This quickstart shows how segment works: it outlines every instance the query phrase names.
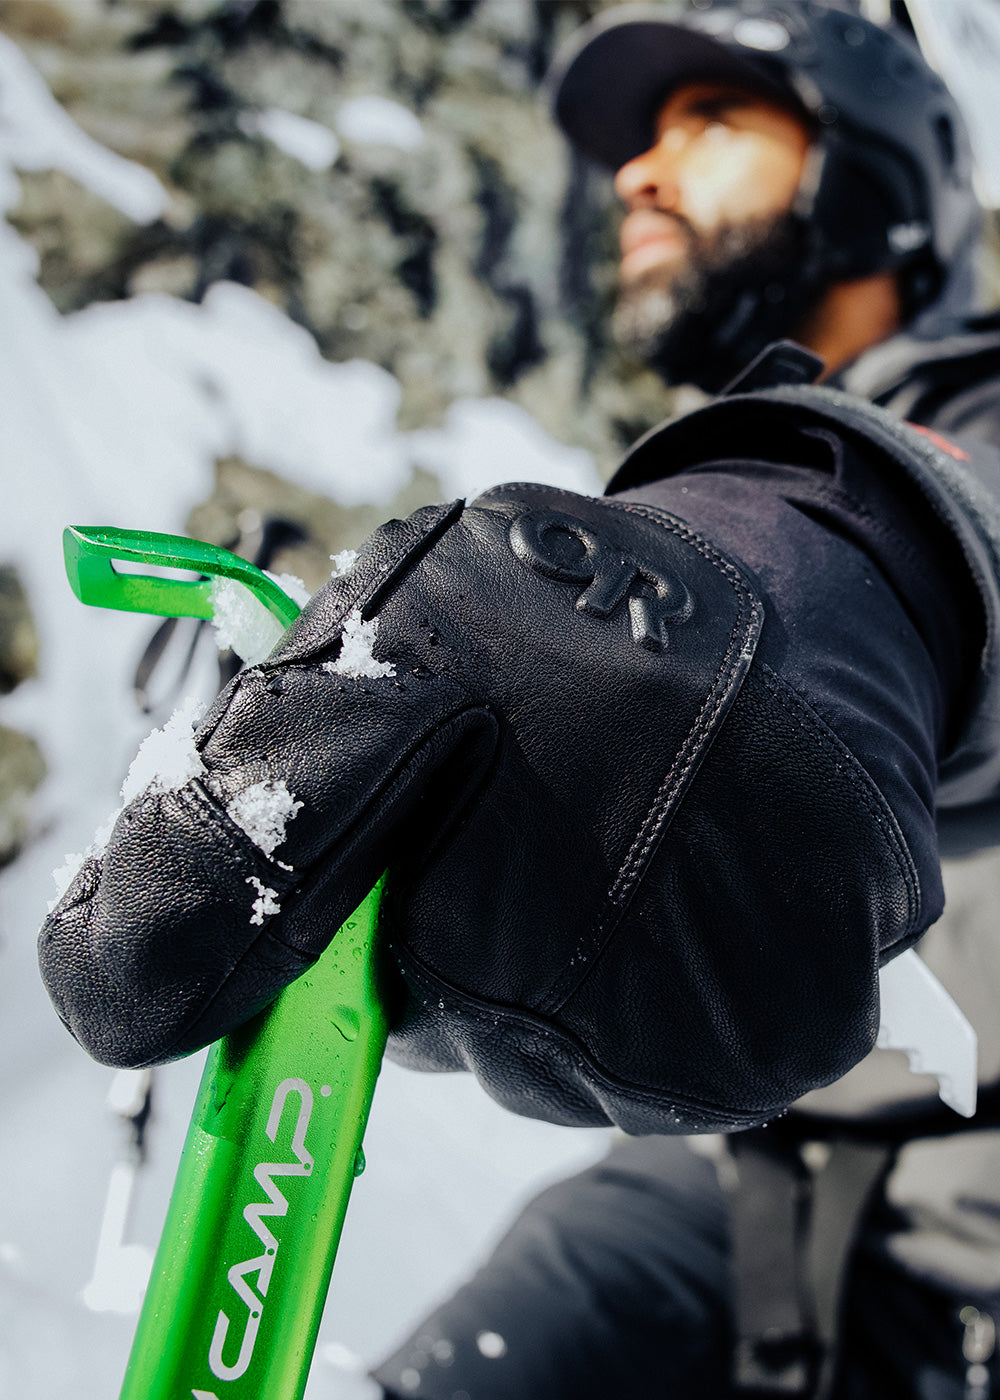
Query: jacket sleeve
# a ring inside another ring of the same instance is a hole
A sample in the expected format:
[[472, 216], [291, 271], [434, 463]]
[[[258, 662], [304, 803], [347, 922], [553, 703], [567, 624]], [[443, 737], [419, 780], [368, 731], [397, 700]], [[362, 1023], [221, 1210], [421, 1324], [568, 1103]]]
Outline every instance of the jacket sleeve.
[[[628, 456], [609, 488], [613, 493], [672, 476], [711, 456], [742, 456], [750, 442], [763, 450], [789, 431], [815, 435], [833, 434], [854, 448], [864, 463], [851, 485], [863, 514], [900, 519], [900, 505], [910, 505], [899, 531], [919, 553], [928, 576], [912, 570], [892, 579], [896, 590], [917, 620], [943, 605], [951, 627], [962, 634], [963, 657], [937, 658], [939, 678], [951, 691], [948, 731], [937, 735], [935, 808], [943, 846], [947, 854], [966, 853], [1000, 841], [1000, 472], [1000, 452], [978, 433], [955, 438], [918, 424], [902, 423], [885, 411], [840, 390], [818, 387], [790, 387], [718, 400], [704, 410], [647, 435]], [[893, 573], [893, 557], [883, 551], [879, 562]], [[926, 594], [930, 582], [938, 594], [938, 604]], [[913, 514], [914, 506], [922, 512], [925, 524]], [[937, 529], [926, 528], [929, 515]]]

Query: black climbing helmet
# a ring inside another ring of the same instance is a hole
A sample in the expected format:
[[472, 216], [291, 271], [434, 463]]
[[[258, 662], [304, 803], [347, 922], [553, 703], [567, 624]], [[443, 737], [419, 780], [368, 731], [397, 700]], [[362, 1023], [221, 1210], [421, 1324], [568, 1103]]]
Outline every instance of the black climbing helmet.
[[689, 81], [723, 80], [750, 87], [799, 111], [816, 132], [795, 209], [809, 228], [809, 248], [819, 274], [829, 282], [901, 268], [909, 316], [936, 300], [955, 267], [966, 262], [979, 230], [980, 209], [972, 189], [972, 156], [965, 127], [954, 99], [908, 35], [897, 27], [883, 28], [844, 10], [809, 0], [724, 0], [714, 6], [671, 15], [662, 5], [623, 5], [603, 14], [575, 34], [558, 58], [551, 78], [556, 119], [575, 146], [600, 163], [614, 170], [653, 144], [656, 113], [671, 90]]

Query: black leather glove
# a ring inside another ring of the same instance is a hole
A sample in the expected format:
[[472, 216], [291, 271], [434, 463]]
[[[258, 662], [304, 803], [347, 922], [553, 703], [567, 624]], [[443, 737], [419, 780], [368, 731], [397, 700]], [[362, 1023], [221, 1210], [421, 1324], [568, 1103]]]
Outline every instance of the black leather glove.
[[[203, 772], [176, 790], [144, 793], [124, 810], [102, 857], [88, 860], [41, 932], [41, 966], [50, 994], [71, 1032], [103, 1063], [139, 1066], [180, 1056], [227, 1032], [265, 1004], [315, 959], [385, 866], [390, 869], [386, 932], [402, 978], [391, 1053], [417, 1068], [472, 1069], [496, 1099], [519, 1112], [564, 1123], [616, 1122], [630, 1132], [724, 1130], [764, 1120], [803, 1092], [840, 1075], [871, 1047], [877, 1022], [877, 966], [881, 951], [907, 943], [926, 926], [914, 864], [891, 807], [856, 757], [779, 670], [800, 617], [788, 617], [704, 537], [646, 498], [596, 500], [537, 486], [512, 486], [385, 525], [365, 544], [352, 571], [321, 589], [269, 659], [242, 672], [216, 702], [196, 736]], [[269, 854], [246, 833], [247, 792], [275, 791], [288, 790], [283, 837]], [[899, 621], [883, 582], [862, 594], [876, 625]], [[375, 618], [374, 657], [349, 660]], [[828, 594], [825, 562], [816, 566], [818, 595]], [[772, 651], [755, 653], [764, 619]]]

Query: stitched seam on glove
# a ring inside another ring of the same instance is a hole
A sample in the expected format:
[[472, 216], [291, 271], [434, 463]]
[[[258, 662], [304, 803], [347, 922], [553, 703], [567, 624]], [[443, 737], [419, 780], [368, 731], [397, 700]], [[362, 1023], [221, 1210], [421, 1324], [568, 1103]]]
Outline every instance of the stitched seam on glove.
[[[350, 826], [341, 831], [335, 844], [339, 846], [350, 841], [352, 832], [371, 810], [385, 802], [387, 795], [428, 744], [458, 726], [471, 714], [484, 714], [492, 717], [492, 711], [449, 674], [440, 677], [458, 691], [444, 711], [433, 716], [381, 778]], [[207, 779], [192, 779], [185, 791], [191, 791], [200, 799], [198, 811], [209, 818], [218, 831], [238, 853], [248, 852], [268, 877], [281, 885], [280, 893], [285, 894], [304, 882], [318, 863], [329, 861], [331, 847], [327, 847], [307, 864], [295, 865], [290, 872], [282, 862], [279, 846], [274, 857], [269, 857], [229, 815], [225, 802], [213, 793], [210, 772]], [[286, 669], [314, 669], [311, 663], [288, 663]]]
[[[617, 929], [628, 904], [749, 669], [763, 621], [763, 607], [735, 566], [681, 521], [651, 505], [605, 501], [607, 508], [646, 518], [680, 537], [727, 578], [737, 600], [738, 610], [727, 648], [705, 701], [657, 793], [608, 892], [607, 904], [592, 932], [578, 944], [572, 960], [538, 1005], [543, 1013], [554, 1014], [579, 990]], [[582, 964], [583, 971], [569, 970]]]
[[258, 876], [262, 874], [279, 886], [277, 892], [283, 895], [291, 889], [300, 877], [300, 872], [283, 868], [279, 855], [270, 856], [230, 817], [222, 801], [212, 792], [209, 773], [208, 779], [194, 777], [184, 789], [179, 790], [178, 797], [186, 797], [196, 811], [198, 818], [207, 819], [221, 838], [226, 841], [237, 859], [249, 857]]
[[855, 789], [860, 799], [883, 833], [886, 848], [895, 861], [907, 894], [908, 910], [907, 929], [898, 941], [904, 941], [918, 930], [922, 899], [916, 868], [902, 832], [890, 807], [863, 766], [836, 734], [794, 689], [765, 663], [761, 662], [756, 670], [760, 680], [793, 721], [825, 750], [833, 749], [843, 764], [842, 772]]
[[[707, 744], [699, 753], [693, 751], [701, 733], [712, 729], [721, 711], [730, 703], [749, 664], [749, 655], [741, 673], [739, 662], [748, 650], [752, 630], [754, 644], [763, 615], [761, 605], [732, 565], [680, 522], [674, 520], [666, 513], [647, 506], [609, 503], [613, 508], [659, 520], [681, 536], [728, 577], [739, 600], [739, 609], [725, 654], [712, 688], [698, 717], [663, 784], [609, 893], [610, 900], [623, 905], [641, 876], [641, 871], [658, 839], [658, 827], [665, 827], [667, 814], [664, 807], [672, 801], [674, 808], [691, 779], [695, 768], [707, 751]], [[745, 641], [733, 664], [733, 655], [741, 635]]]
[[[154, 1055], [143, 1061], [130, 1059], [121, 1062], [125, 1067], [136, 1069], [161, 1065], [196, 1052], [230, 1032], [199, 1033], [197, 1029], [226, 986], [236, 969], [252, 955], [259, 957], [261, 949], [269, 946], [275, 950], [276, 956], [284, 955], [293, 957], [301, 964], [297, 971], [288, 973], [281, 987], [263, 1001], [254, 1015], [267, 1008], [287, 985], [307, 971], [317, 960], [317, 956], [289, 946], [266, 929], [258, 933], [234, 964], [229, 976], [221, 982], [209, 1002], [196, 1013], [166, 1046], [157, 1049]], [[253, 1016], [245, 1011], [238, 1025], [245, 1025]]]
[[[665, 1099], [670, 1099], [679, 1109], [692, 1111], [692, 1117], [709, 1117], [716, 1121], [721, 1120], [737, 1128], [761, 1123], [783, 1111], [784, 1104], [753, 1107], [737, 1112], [706, 1100], [701, 1100], [664, 1085], [663, 1089], [639, 1085], [617, 1078], [592, 1059], [572, 1033], [524, 1010], [499, 1003], [493, 1004], [474, 999], [439, 978], [408, 948], [404, 958], [396, 951], [396, 960], [404, 977], [414, 985], [418, 992], [435, 1004], [447, 996], [452, 1003], [460, 1006], [462, 1019], [478, 1021], [495, 1038], [498, 1018], [506, 1026], [516, 1026], [558, 1045], [564, 1051], [569, 1050], [587, 1078], [604, 1086], [624, 1098], [654, 1106], [662, 1112]], [[463, 1056], [473, 1073], [476, 1067]]]
[[[280, 643], [276, 653], [255, 668], [261, 676], [288, 666], [313, 664], [334, 650], [341, 641], [343, 625], [349, 613], [358, 608], [364, 621], [370, 621], [387, 598], [461, 517], [465, 508], [464, 501], [458, 500], [446, 506], [423, 508], [427, 516], [436, 516], [418, 536], [389, 542], [383, 537], [382, 543], [392, 543], [394, 557], [378, 566], [370, 559], [356, 566], [357, 576], [338, 582], [335, 611], [323, 619], [329, 635], [321, 644], [313, 640], [305, 651], [300, 650], [304, 634], [315, 623], [308, 606], [289, 630], [286, 640]], [[387, 522], [381, 529], [385, 532], [392, 523], [404, 528], [411, 522]], [[320, 598], [325, 591], [321, 589], [314, 597]]]
[[364, 620], [370, 620], [389, 592], [397, 588], [407, 573], [413, 569], [463, 515], [465, 508], [465, 500], [460, 498], [448, 504], [437, 507], [424, 507], [425, 511], [439, 511], [438, 517], [425, 530], [421, 537], [404, 549], [401, 555], [367, 593], [363, 602], [358, 602]]
[[[496, 1036], [497, 1017], [504, 1026], [515, 1025], [570, 1052], [587, 1078], [604, 1086], [623, 1098], [655, 1106], [662, 1114], [665, 1099], [696, 1117], [711, 1117], [714, 1121], [722, 1120], [734, 1127], [746, 1127], [761, 1123], [783, 1112], [783, 1105], [758, 1106], [736, 1112], [705, 1099], [697, 1099], [666, 1086], [661, 1089], [640, 1085], [615, 1077], [590, 1056], [573, 1033], [523, 1009], [473, 998], [440, 979], [409, 948], [404, 958], [396, 950], [396, 961], [402, 974], [435, 1004], [447, 996], [453, 1004], [461, 1005], [461, 1016], [484, 1025], [490, 1036]], [[468, 1064], [474, 1075], [476, 1065]]]

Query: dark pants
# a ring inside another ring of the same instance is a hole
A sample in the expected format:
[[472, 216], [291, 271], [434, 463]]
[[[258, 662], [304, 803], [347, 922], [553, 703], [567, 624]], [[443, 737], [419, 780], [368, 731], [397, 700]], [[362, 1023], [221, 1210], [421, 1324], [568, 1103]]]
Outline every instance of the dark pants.
[[[437, 1400], [724, 1400], [735, 1395], [730, 1379], [733, 1335], [727, 1201], [717, 1182], [715, 1168], [676, 1139], [647, 1138], [625, 1141], [596, 1166], [547, 1190], [529, 1204], [483, 1269], [432, 1315], [374, 1374], [390, 1396]], [[844, 1319], [842, 1359], [835, 1388], [835, 1400], [984, 1400], [1000, 1393], [994, 1359], [985, 1391], [969, 1383], [969, 1362], [963, 1355], [962, 1307], [984, 1300], [947, 1295], [903, 1274], [879, 1246], [886, 1208], [878, 1204], [868, 1215], [852, 1265]]]

